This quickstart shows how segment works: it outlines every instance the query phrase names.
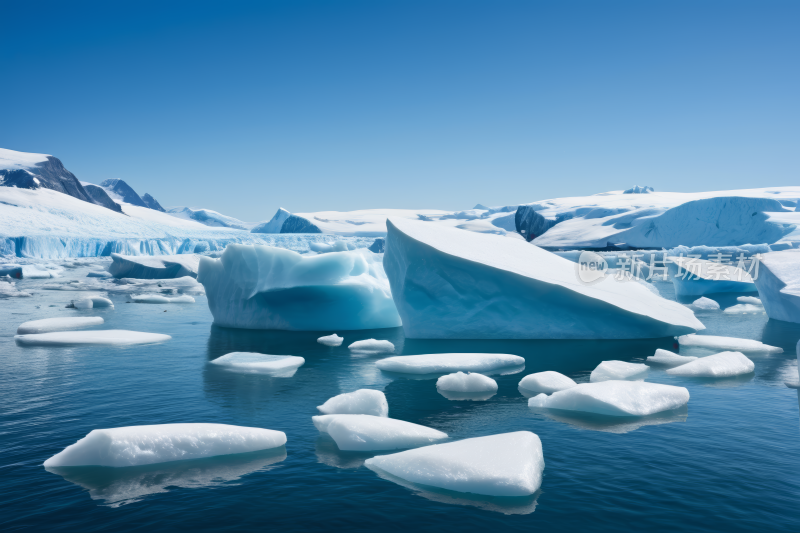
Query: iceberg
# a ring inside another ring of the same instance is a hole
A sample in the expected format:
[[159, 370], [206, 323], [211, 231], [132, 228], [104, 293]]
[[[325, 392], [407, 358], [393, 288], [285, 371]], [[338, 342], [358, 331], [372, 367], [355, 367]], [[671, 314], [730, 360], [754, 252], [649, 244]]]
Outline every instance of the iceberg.
[[763, 303], [759, 298], [747, 296], [739, 296], [741, 297], [737, 297], [737, 301], [744, 304], [750, 304], [759, 306], [763, 306]]
[[551, 395], [541, 394], [529, 399], [528, 407], [583, 412], [609, 416], [630, 417], [647, 416], [680, 408], [688, 403], [690, 396], [688, 390], [683, 387], [637, 381], [619, 381], [613, 380], [596, 383], [584, 383], [568, 389], [556, 392]]
[[17, 328], [17, 335], [22, 335], [64, 331], [78, 329], [99, 325], [105, 323], [102, 317], [59, 317], [57, 318], [51, 318], [29, 321], [22, 324]]
[[334, 440], [341, 451], [380, 451], [412, 448], [429, 445], [447, 438], [447, 434], [428, 427], [404, 421], [378, 416], [349, 414], [351, 415], [324, 415], [316, 418], [331, 417], [320, 425]]
[[638, 283], [619, 282], [610, 276], [594, 284], [580, 282], [575, 264], [523, 241], [440, 227], [427, 223], [390, 218], [384, 265], [406, 337], [413, 338], [511, 339], [617, 339], [652, 338], [690, 333], [705, 328], [687, 307], [654, 294]]
[[305, 363], [304, 357], [281, 355], [277, 355], [243, 352], [233, 352], [210, 361], [211, 364], [218, 365], [230, 370], [239, 372], [264, 374], [276, 377], [291, 377], [296, 373], [297, 369]]
[[570, 388], [578, 384], [569, 377], [554, 371], [546, 371], [527, 375], [519, 383], [518, 388], [534, 392], [549, 394]]
[[324, 345], [332, 347], [337, 347], [341, 345], [343, 341], [343, 337], [341, 337], [334, 333], [334, 334], [326, 336], [321, 337], [317, 339], [317, 342]]
[[171, 279], [190, 276], [196, 279], [200, 256], [193, 254], [157, 256], [125, 256], [115, 253], [111, 253], [112, 263], [109, 268], [109, 273], [116, 278], [157, 279]]
[[74, 300], [71, 302], [71, 306], [76, 309], [91, 309], [94, 307], [92, 299], [86, 298], [84, 299]]
[[91, 330], [89, 331], [69, 331], [34, 334], [16, 335], [15, 340], [18, 345], [25, 346], [57, 346], [112, 345], [122, 346], [128, 345], [160, 343], [171, 339], [170, 335], [122, 330]]
[[647, 357], [647, 362], [673, 366], [682, 365], [698, 359], [697, 357], [689, 356], [684, 356], [662, 349], [656, 349], [655, 355]]
[[369, 459], [364, 463], [368, 468], [391, 475], [409, 482], [442, 489], [488, 496], [513, 497], [533, 495], [541, 486], [544, 463], [541, 441], [536, 434], [526, 431], [510, 433], [472, 438], [454, 442], [432, 445], [388, 455], [383, 455]]
[[383, 392], [369, 389], [361, 389], [351, 393], [344, 393], [333, 397], [329, 399], [322, 405], [317, 407], [320, 412], [327, 415], [338, 414], [358, 414], [371, 415], [381, 417], [388, 417], [388, 403]]
[[772, 346], [754, 340], [729, 337], [705, 335], [696, 335], [692, 334], [678, 337], [678, 341], [680, 345], [722, 350], [727, 351], [752, 352], [775, 353], [783, 353], [783, 348]]
[[592, 372], [590, 376], [590, 382], [594, 383], [612, 380], [643, 380], [646, 376], [649, 368], [646, 364], [630, 363], [616, 360], [602, 361]]
[[157, 294], [144, 294], [142, 295], [131, 295], [131, 300], [136, 303], [166, 304], [171, 303], [195, 303], [195, 299], [188, 295], [182, 295], [174, 297], [169, 297]]
[[701, 296], [707, 294], [730, 292], [756, 292], [756, 286], [751, 276], [742, 269], [732, 265], [728, 265], [696, 258], [668, 257], [668, 271], [674, 287], [676, 296], [680, 297], [689, 296]]
[[519, 356], [507, 354], [464, 353], [451, 353], [449, 354], [426, 354], [406, 356], [398, 356], [390, 357], [377, 361], [376, 365], [380, 370], [400, 373], [415, 374], [429, 374], [463, 372], [476, 372], [483, 373], [495, 371], [511, 370], [518, 371], [518, 367], [525, 365], [525, 359]]
[[487, 376], [477, 373], [469, 373], [457, 372], [439, 377], [436, 385], [438, 389], [445, 391], [467, 393], [494, 392], [498, 390], [498, 386], [495, 380]]
[[401, 324], [382, 265], [371, 252], [364, 250], [333, 252], [321, 255], [307, 256], [288, 250], [263, 246], [228, 245], [220, 259], [201, 258], [197, 280], [204, 285], [215, 324], [219, 326], [252, 329], [311, 330], [352, 330], [396, 327]]
[[368, 354], [390, 353], [394, 352], [395, 348], [394, 344], [386, 340], [367, 339], [365, 340], [357, 341], [348, 346], [348, 349], [355, 353]]
[[725, 351], [717, 354], [706, 356], [666, 371], [669, 374], [677, 376], [690, 377], [699, 377], [720, 378], [731, 377], [748, 374], [753, 372], [755, 367], [754, 362], [740, 352]]
[[694, 301], [692, 305], [699, 309], [704, 310], [716, 310], [720, 309], [719, 303], [711, 299], [705, 297], [701, 297]]
[[762, 256], [759, 266], [759, 274], [755, 280], [761, 301], [769, 318], [787, 322], [800, 323], [800, 250], [795, 249], [769, 253]]
[[91, 466], [126, 467], [251, 452], [281, 447], [286, 443], [286, 436], [283, 432], [266, 429], [207, 423], [169, 424], [137, 426], [93, 430], [86, 436], [44, 462], [44, 467]]

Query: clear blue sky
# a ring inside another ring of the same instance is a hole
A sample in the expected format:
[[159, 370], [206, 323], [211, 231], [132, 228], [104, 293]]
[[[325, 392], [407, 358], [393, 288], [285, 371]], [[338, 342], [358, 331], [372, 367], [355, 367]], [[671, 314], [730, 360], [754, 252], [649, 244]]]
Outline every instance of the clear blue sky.
[[690, 191], [800, 184], [800, 1], [472, 1], [466, 0], [194, 2], [162, 1], [45, 2], [0, 0], [1, 108], [0, 147], [56, 155], [84, 182], [121, 177], [141, 193], [150, 192], [165, 206], [186, 205], [211, 208], [245, 220], [268, 220], [279, 206], [298, 212], [386, 207], [461, 209], [479, 203], [499, 205], [648, 185], [660, 190]]

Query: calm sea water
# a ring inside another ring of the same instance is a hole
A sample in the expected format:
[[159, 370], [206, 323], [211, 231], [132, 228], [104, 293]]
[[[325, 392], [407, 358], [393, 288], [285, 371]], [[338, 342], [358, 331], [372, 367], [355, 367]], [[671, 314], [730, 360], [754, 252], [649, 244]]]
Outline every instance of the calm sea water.
[[[36, 290], [32, 298], [0, 300], [0, 527], [6, 531], [191, 530], [379, 530], [672, 531], [800, 531], [800, 426], [797, 391], [783, 385], [798, 380], [795, 344], [800, 337], [800, 326], [771, 321], [764, 314], [728, 315], [718, 312], [697, 314], [709, 329], [705, 333], [755, 339], [785, 348], [782, 355], [754, 355], [756, 374], [745, 379], [713, 382], [675, 378], [654, 367], [647, 380], [688, 387], [692, 397], [686, 412], [636, 421], [562, 418], [532, 412], [516, 386], [524, 374], [553, 369], [583, 382], [601, 360], [641, 361], [659, 348], [673, 348], [673, 339], [622, 341], [424, 341], [404, 339], [402, 329], [344, 332], [345, 344], [337, 349], [316, 344], [316, 338], [329, 332], [264, 332], [214, 328], [203, 296], [193, 305], [127, 304], [125, 296], [112, 296], [116, 309], [80, 311], [62, 308], [76, 293]], [[401, 485], [381, 478], [362, 464], [371, 454], [339, 452], [333, 441], [315, 430], [310, 418], [328, 397], [360, 388], [384, 390], [392, 417], [437, 428], [457, 439], [521, 430], [534, 431], [542, 440], [546, 465], [541, 491], [535, 497], [515, 500], [480, 498]], [[286, 450], [128, 469], [74, 468], [49, 473], [41, 463], [96, 428], [178, 422], [211, 422], [276, 429], [287, 433]], [[382, 374], [373, 364], [382, 356], [352, 356], [345, 346], [365, 337], [391, 340], [400, 354], [443, 352], [503, 352], [525, 357], [524, 373], [496, 377], [500, 391], [487, 401], [450, 401], [437, 392], [434, 379], [416, 380]], [[38, 318], [75, 315], [102, 316], [109, 327], [171, 334], [173, 340], [159, 345], [118, 348], [21, 348], [12, 339], [19, 323]], [[232, 350], [303, 356], [307, 361], [291, 379], [230, 373], [207, 362]], [[18, 287], [36, 289], [42, 282], [22, 281]], [[658, 284], [663, 295], [672, 297], [670, 284]], [[726, 295], [720, 302], [731, 306], [736, 295]]]

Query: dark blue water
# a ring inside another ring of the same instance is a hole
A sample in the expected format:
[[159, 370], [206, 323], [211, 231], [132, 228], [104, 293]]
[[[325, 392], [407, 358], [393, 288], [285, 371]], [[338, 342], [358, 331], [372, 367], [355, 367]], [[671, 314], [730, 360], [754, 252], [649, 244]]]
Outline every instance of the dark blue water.
[[[384, 530], [667, 531], [800, 531], [800, 426], [797, 391], [783, 384], [798, 379], [795, 352], [800, 326], [770, 321], [762, 314], [729, 316], [720, 312], [699, 314], [709, 333], [756, 339], [785, 348], [785, 354], [753, 356], [757, 372], [746, 379], [706, 382], [672, 377], [654, 368], [647, 380], [688, 387], [692, 396], [686, 412], [634, 422], [611, 424], [608, 420], [559, 418], [531, 412], [516, 386], [524, 374], [553, 369], [583, 382], [602, 359], [642, 360], [659, 348], [672, 348], [673, 339], [626, 341], [405, 341], [401, 329], [344, 333], [344, 347], [328, 348], [315, 343], [320, 333], [256, 332], [215, 328], [202, 296], [193, 306], [126, 304], [123, 296], [114, 296], [115, 310], [74, 311], [61, 308], [74, 294], [41, 290], [28, 299], [0, 300], [0, 529], [9, 531], [190, 530], [307, 530], [311, 529]], [[362, 465], [371, 454], [343, 453], [310, 423], [317, 406], [335, 394], [366, 387], [385, 391], [392, 417], [441, 429], [458, 439], [527, 429], [541, 436], [546, 464], [541, 491], [535, 497], [512, 502], [427, 491], [386, 481]], [[211, 422], [276, 429], [287, 433], [286, 453], [260, 453], [130, 469], [87, 468], [48, 472], [41, 463], [96, 428], [179, 422]], [[373, 364], [380, 356], [351, 356], [345, 345], [369, 337], [392, 340], [401, 354], [466, 351], [515, 353], [527, 359], [524, 373], [497, 377], [499, 392], [485, 402], [450, 401], [436, 392], [435, 381], [398, 378], [382, 374]], [[101, 315], [107, 320], [104, 327], [168, 333], [174, 338], [165, 344], [123, 348], [17, 348], [12, 337], [19, 322], [69, 314]], [[301, 356], [307, 361], [291, 379], [237, 374], [208, 365], [208, 361], [234, 350]], [[667, 296], [671, 286], [658, 284]]]

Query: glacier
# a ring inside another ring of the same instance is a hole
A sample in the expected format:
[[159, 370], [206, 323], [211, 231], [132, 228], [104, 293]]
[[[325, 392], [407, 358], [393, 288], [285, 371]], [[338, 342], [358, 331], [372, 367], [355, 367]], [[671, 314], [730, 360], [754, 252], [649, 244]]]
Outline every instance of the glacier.
[[690, 310], [675, 302], [664, 299], [637, 283], [619, 282], [610, 276], [595, 284], [584, 284], [578, 278], [575, 264], [524, 241], [462, 231], [404, 219], [390, 219], [384, 263], [393, 296], [407, 338], [516, 339], [617, 339], [652, 338], [685, 334], [705, 329]]
[[769, 318], [787, 322], [800, 323], [800, 250], [788, 250], [764, 254], [761, 258], [758, 275], [755, 281], [761, 302]]

